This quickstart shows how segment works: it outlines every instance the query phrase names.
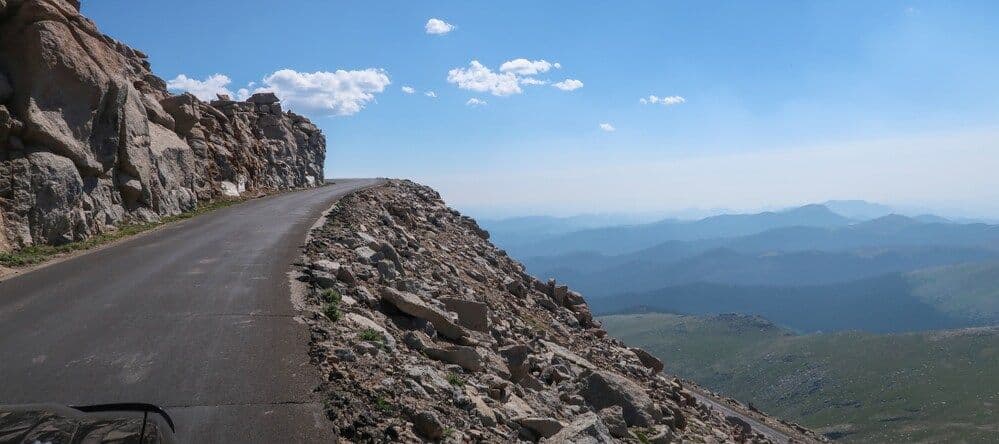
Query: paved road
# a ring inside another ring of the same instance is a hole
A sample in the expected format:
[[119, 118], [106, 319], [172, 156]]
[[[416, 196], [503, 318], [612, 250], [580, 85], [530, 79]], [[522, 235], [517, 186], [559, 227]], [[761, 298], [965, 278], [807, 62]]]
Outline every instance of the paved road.
[[708, 395], [692, 388], [688, 387], [688, 390], [701, 402], [709, 406], [727, 416], [735, 416], [747, 422], [752, 428], [754, 432], [761, 433], [774, 443], [779, 444], [788, 444], [794, 442], [809, 442], [812, 440], [793, 439], [785, 433], [777, 430], [763, 423], [748, 415], [738, 411]]
[[328, 440], [330, 432], [322, 413], [322, 403], [311, 393], [320, 381], [319, 371], [308, 360], [308, 328], [297, 322], [289, 295], [289, 271], [310, 226], [338, 197], [376, 182], [372, 180], [344, 180], [330, 186], [258, 199], [195, 218], [110, 247], [0, 282], [0, 404], [51, 402], [66, 404], [118, 402], [150, 402], [166, 407], [177, 423], [179, 438], [184, 442], [308, 442]]

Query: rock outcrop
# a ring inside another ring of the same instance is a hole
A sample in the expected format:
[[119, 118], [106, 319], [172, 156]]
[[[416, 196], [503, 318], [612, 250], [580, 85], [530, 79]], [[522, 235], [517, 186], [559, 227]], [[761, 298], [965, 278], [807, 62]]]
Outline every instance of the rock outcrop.
[[251, 193], [319, 185], [323, 178], [325, 138], [306, 118], [283, 111], [274, 94], [260, 93], [241, 103], [222, 97], [207, 104], [188, 94], [171, 96], [164, 81], [152, 74], [146, 55], [100, 33], [94, 23], [80, 14], [78, 0], [0, 0], [0, 252], [37, 244], [60, 244], [111, 230], [122, 223], [153, 220], [195, 208], [199, 202]]
[[[821, 441], [813, 434], [757, 413], [753, 424], [766, 424], [767, 430], [757, 430], [748, 422], [729, 419], [730, 414], [699, 401], [692, 384], [661, 374], [662, 362], [607, 336], [579, 294], [553, 282], [541, 282], [525, 273], [524, 268], [490, 243], [487, 234], [475, 222], [448, 208], [434, 190], [406, 181], [390, 181], [385, 185], [345, 197], [330, 212], [324, 225], [313, 230], [300, 271], [301, 280], [309, 282], [305, 316], [311, 330], [311, 357], [327, 379], [318, 390], [326, 397], [326, 411], [341, 442], [545, 442], [556, 443], [655, 442], [770, 442], [770, 429], [779, 430], [795, 442]], [[725, 401], [735, 412], [740, 405]]]

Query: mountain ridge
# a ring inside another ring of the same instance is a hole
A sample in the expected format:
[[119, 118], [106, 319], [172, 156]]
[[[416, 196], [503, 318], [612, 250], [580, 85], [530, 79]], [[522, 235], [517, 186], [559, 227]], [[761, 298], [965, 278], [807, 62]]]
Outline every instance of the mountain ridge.
[[845, 226], [853, 221], [830, 211], [822, 205], [806, 205], [778, 212], [765, 212], [753, 214], [727, 214], [708, 217], [694, 221], [684, 221], [668, 219], [646, 224], [587, 229], [543, 239], [532, 245], [503, 245], [512, 253], [521, 257], [529, 257], [542, 250], [548, 254], [581, 251], [594, 251], [604, 253], [618, 254], [636, 250], [653, 244], [670, 240], [689, 241], [754, 234], [778, 227], [788, 227], [801, 225], [826, 227]]

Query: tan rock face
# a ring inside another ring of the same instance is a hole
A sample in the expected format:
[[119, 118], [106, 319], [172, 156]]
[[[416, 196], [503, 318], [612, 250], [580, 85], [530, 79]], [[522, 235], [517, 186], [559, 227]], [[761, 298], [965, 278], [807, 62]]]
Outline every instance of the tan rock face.
[[67, 0], [5, 0], [0, 3], [0, 220], [0, 251], [36, 244], [57, 244], [86, 238], [127, 222], [152, 220], [195, 208], [198, 203], [223, 196], [223, 183], [234, 184], [238, 194], [320, 185], [322, 181], [326, 141], [317, 128], [301, 116], [282, 112], [278, 103], [222, 102], [204, 103], [189, 95], [170, 96], [162, 80], [153, 75], [145, 55], [100, 33], [93, 23], [79, 14], [79, 3]]
[[[326, 378], [320, 389], [334, 430], [343, 442], [504, 442], [599, 443], [616, 442], [767, 442], [766, 438], [700, 403], [679, 381], [665, 377], [651, 356], [611, 338], [584, 314], [590, 313], [581, 295], [554, 283], [544, 283], [524, 273], [523, 267], [487, 241], [488, 237], [473, 221], [446, 207], [434, 190], [405, 181], [391, 181], [386, 185], [345, 197], [329, 215], [326, 224], [313, 231], [301, 272], [308, 277], [333, 266], [352, 271], [351, 279], [314, 281], [307, 318], [313, 335], [310, 354]], [[322, 314], [321, 287], [330, 285], [357, 303], [340, 305], [344, 317], [334, 322]], [[376, 349], [374, 333], [393, 339]], [[800, 442], [812, 441], [811, 436], [792, 431]]]

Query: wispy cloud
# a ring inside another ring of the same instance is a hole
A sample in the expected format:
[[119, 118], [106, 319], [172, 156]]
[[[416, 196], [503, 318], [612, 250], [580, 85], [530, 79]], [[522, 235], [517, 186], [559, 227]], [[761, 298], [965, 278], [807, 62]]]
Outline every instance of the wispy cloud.
[[403, 93], [409, 94], [413, 94], [415, 91], [415, 89], [413, 87], [409, 86], [402, 86], [401, 89]]
[[487, 105], [487, 102], [483, 100], [476, 98], [470, 98], [466, 103], [467, 106], [472, 107], [476, 107], [483, 106]]
[[612, 132], [617, 131], [615, 127], [609, 123], [601, 123], [600, 122], [599, 127], [602, 131], [608, 132]]
[[425, 33], [433, 35], [443, 35], [448, 33], [454, 30], [455, 28], [452, 24], [448, 23], [443, 20], [436, 18], [431, 18], [426, 22], [425, 27]]
[[535, 74], [547, 72], [553, 68], [561, 68], [560, 63], [551, 63], [545, 60], [530, 60], [523, 58], [519, 58], [502, 63], [499, 69], [502, 72], [507, 72], [522, 76], [535, 75]]
[[433, 91], [428, 91], [424, 92], [424, 95], [431, 98], [436, 98], [438, 97], [436, 93]]
[[544, 85], [550, 83], [546, 80], [543, 80], [531, 77], [523, 77], [519, 78], [519, 82], [524, 85]]
[[669, 106], [681, 104], [686, 102], [686, 99], [680, 96], [675, 95], [671, 96], [660, 97], [653, 95], [649, 95], [648, 97], [644, 97], [639, 99], [640, 103], [645, 104], [661, 104], [665, 106]]

